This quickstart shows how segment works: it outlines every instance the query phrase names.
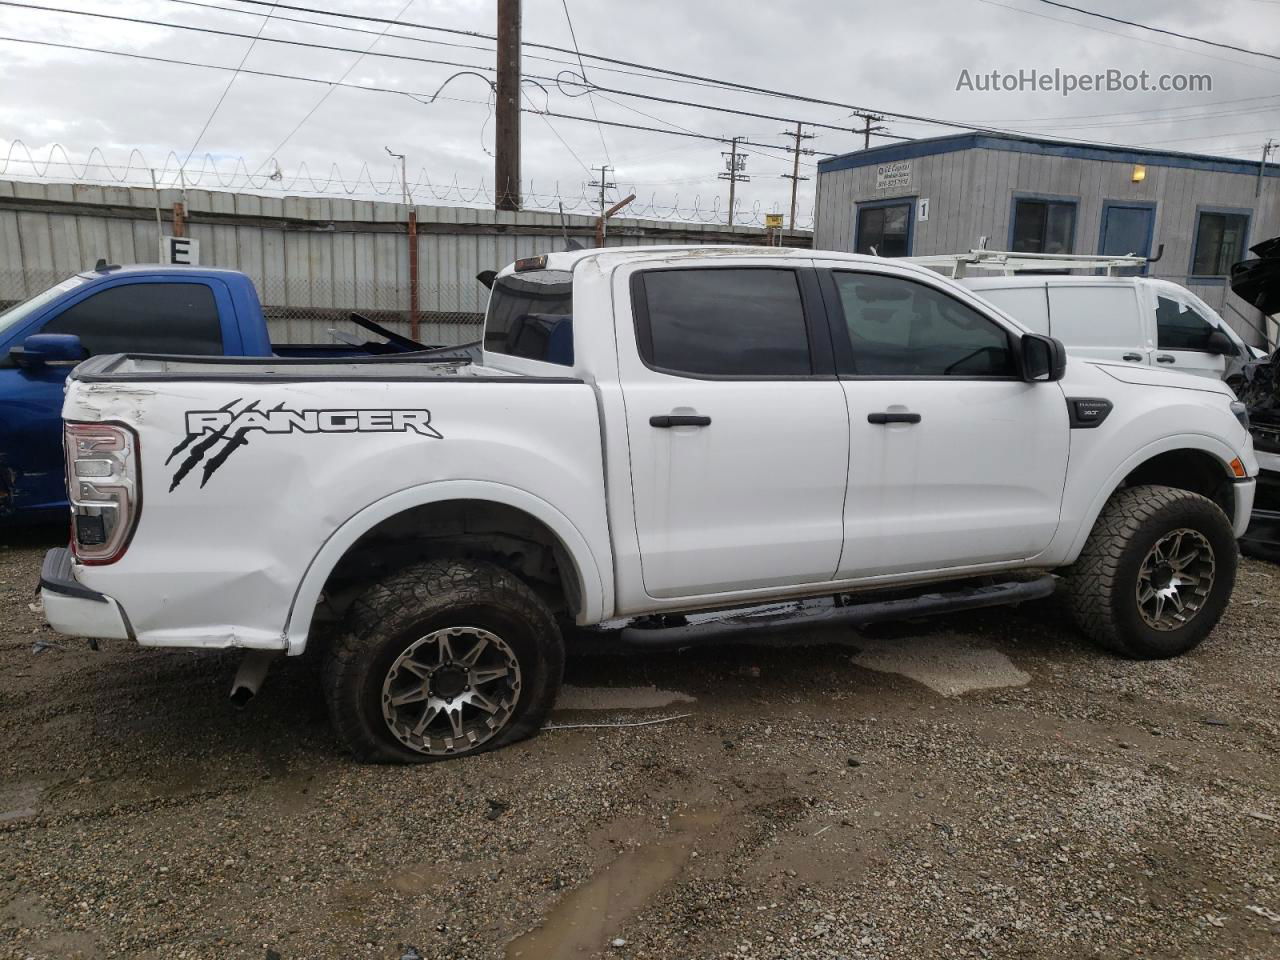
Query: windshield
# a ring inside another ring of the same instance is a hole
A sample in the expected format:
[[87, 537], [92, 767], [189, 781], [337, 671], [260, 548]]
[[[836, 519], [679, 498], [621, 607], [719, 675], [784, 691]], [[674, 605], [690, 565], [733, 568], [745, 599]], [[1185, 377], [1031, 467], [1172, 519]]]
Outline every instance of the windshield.
[[499, 277], [494, 282], [485, 323], [484, 342], [485, 351], [571, 366], [573, 361], [572, 318], [572, 275], [569, 271], [535, 270]]
[[89, 282], [86, 278], [77, 275], [69, 278], [26, 300], [17, 304], [6, 311], [0, 314], [0, 338], [19, 325], [51, 301], [65, 293]]

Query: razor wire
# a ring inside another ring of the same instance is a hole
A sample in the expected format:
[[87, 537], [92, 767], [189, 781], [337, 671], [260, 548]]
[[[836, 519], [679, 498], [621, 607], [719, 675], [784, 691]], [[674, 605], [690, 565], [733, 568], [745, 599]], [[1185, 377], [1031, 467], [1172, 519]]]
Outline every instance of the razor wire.
[[[327, 173], [317, 173], [303, 160], [288, 177], [278, 166], [268, 173], [251, 173], [243, 156], [235, 157], [228, 170], [209, 151], [203, 154], [197, 164], [184, 164], [173, 149], [168, 152], [161, 167], [155, 169], [137, 147], [131, 149], [123, 164], [111, 164], [98, 146], [92, 147], [84, 160], [77, 163], [61, 143], [52, 144], [41, 161], [20, 138], [10, 141], [0, 164], [0, 175], [93, 184], [166, 189], [206, 189], [345, 196], [349, 198], [400, 196], [401, 182], [394, 172], [381, 180], [365, 161], [350, 180], [336, 162], [330, 164]], [[652, 190], [646, 199], [634, 186], [619, 188], [619, 195], [635, 194], [636, 198], [626, 209], [625, 218], [727, 226], [730, 213], [718, 195], [708, 201], [698, 192], [690, 198], [677, 192], [665, 200]], [[409, 196], [417, 202], [464, 206], [494, 206], [494, 191], [488, 183], [466, 184], [456, 172], [448, 181], [435, 179], [422, 167], [408, 187]], [[542, 188], [532, 179], [522, 191], [523, 208], [534, 211], [574, 213], [595, 217], [599, 212], [599, 195], [583, 181], [565, 188], [558, 180]], [[778, 213], [759, 201], [749, 203], [735, 202], [732, 221], [737, 226], [764, 226], [766, 214]], [[797, 218], [796, 229], [812, 230], [814, 219], [813, 207]]]

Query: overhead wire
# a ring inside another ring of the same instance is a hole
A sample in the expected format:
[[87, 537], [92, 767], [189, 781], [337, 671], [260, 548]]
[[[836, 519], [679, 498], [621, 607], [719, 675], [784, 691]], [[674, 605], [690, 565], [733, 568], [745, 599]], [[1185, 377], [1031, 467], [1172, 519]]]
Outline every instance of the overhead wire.
[[1075, 6], [1055, 0], [1039, 0], [1039, 2], [1052, 7], [1068, 10], [1084, 15], [1135, 28], [1245, 54], [1280, 61], [1280, 55], [1213, 40], [1146, 24]]
[[270, 21], [274, 12], [274, 7], [264, 16], [256, 34], [251, 40], [240, 61], [214, 105], [186, 156], [181, 169], [183, 170], [205, 135], [239, 75], [241, 69], [247, 61], [263, 31]]

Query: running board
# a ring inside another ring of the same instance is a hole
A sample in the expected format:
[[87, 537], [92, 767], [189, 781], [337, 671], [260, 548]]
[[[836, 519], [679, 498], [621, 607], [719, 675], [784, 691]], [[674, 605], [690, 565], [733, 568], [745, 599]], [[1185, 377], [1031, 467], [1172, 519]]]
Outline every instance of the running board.
[[816, 600], [772, 604], [727, 612], [689, 614], [686, 623], [674, 626], [641, 626], [629, 625], [616, 632], [620, 642], [634, 647], [655, 648], [673, 648], [713, 642], [747, 632], [765, 631], [786, 632], [815, 629], [830, 626], [861, 626], [884, 621], [909, 619], [981, 608], [1014, 604], [1048, 597], [1056, 590], [1057, 578], [1051, 574], [1036, 579], [929, 593], [909, 598], [842, 605], [833, 597]]

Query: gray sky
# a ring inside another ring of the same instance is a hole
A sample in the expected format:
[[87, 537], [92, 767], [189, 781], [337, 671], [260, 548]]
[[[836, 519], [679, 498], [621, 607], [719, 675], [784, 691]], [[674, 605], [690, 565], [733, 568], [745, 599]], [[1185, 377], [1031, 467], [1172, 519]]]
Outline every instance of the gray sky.
[[[828, 0], [567, 0], [581, 50], [855, 105], [1066, 137], [1257, 159], [1268, 135], [1280, 139], [1280, 60], [1255, 57], [1099, 21], [1030, 0], [899, 0], [893, 3]], [[328, 85], [239, 74], [186, 167], [189, 184], [245, 184], [245, 170], [259, 175], [255, 192], [399, 197], [398, 172], [383, 147], [406, 153], [417, 202], [461, 202], [492, 179], [493, 126], [485, 82], [461, 76], [430, 107], [395, 93], [336, 88], [276, 153], [283, 177], [263, 183], [275, 149], [324, 96]], [[150, 184], [149, 165], [171, 183], [231, 77], [231, 72], [6, 42], [0, 44], [0, 162], [9, 157], [3, 176], [68, 180], [92, 159], [88, 180]], [[246, 56], [244, 68], [335, 81], [351, 68], [344, 83], [430, 95], [457, 67], [270, 43], [275, 38], [492, 67], [489, 42], [398, 26], [379, 39], [383, 26], [282, 9], [263, 26], [269, 8], [225, 0], [200, 0], [223, 10], [165, 0], [14, 0], [263, 36], [249, 51], [250, 40], [0, 5], [0, 34], [234, 67]], [[725, 207], [722, 144], [524, 114], [524, 186], [553, 208], [557, 191], [570, 209], [580, 204], [589, 168], [611, 161], [619, 191], [635, 188], [638, 211]], [[790, 165], [782, 123], [607, 94], [592, 97], [599, 118], [774, 143], [779, 150], [747, 148], [750, 182], [738, 187], [745, 212], [787, 209]], [[1078, 6], [1217, 41], [1280, 54], [1280, 4], [1273, 0], [1072, 0]], [[1209, 74], [1213, 89], [1194, 92], [982, 92], [956, 89], [963, 69], [971, 75], [1053, 69], [1077, 73]], [[588, 59], [585, 72], [599, 86], [842, 126], [859, 124], [847, 110], [612, 72]], [[357, 0], [287, 0], [291, 3], [428, 24], [493, 33], [495, 0]], [[562, 0], [524, 0], [524, 40], [571, 47]], [[527, 86], [530, 105], [590, 118], [593, 104], [566, 85]], [[551, 78], [575, 67], [564, 54], [525, 49], [524, 73]], [[827, 129], [806, 145], [834, 154], [860, 148], [861, 136]], [[889, 118], [889, 132], [914, 139], [956, 131]], [[809, 179], [799, 190], [802, 224], [811, 212], [814, 183]], [[366, 33], [290, 22], [285, 17], [360, 28]], [[42, 165], [34, 171], [17, 139]], [[801, 174], [814, 175], [813, 157], [807, 157]]]

